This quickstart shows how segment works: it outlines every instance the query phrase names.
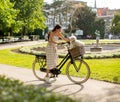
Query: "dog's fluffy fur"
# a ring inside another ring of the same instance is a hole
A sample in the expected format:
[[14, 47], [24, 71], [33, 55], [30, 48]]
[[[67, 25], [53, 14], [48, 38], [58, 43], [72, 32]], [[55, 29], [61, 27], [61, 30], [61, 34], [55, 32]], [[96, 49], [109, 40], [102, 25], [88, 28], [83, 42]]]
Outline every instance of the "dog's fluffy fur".
[[85, 52], [84, 46], [85, 46], [84, 42], [83, 42], [79, 40], [76, 40], [78, 39], [74, 36], [70, 36], [72, 37], [69, 37], [70, 41], [70, 47], [71, 49], [77, 47], [78, 46], [82, 48], [83, 50], [83, 55]]
[[77, 46], [82, 47], [84, 47], [85, 44], [79, 40], [76, 40], [78, 39], [74, 36], [71, 36], [70, 39], [70, 44], [71, 48], [73, 48]]

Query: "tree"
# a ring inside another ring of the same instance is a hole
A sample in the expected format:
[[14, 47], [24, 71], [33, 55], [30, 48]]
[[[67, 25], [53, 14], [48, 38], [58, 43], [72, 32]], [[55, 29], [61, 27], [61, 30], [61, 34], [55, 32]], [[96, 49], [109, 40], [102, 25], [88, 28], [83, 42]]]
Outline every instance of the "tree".
[[120, 34], [120, 13], [119, 13], [115, 14], [115, 15], [113, 19], [112, 24], [110, 30], [110, 32], [115, 35], [116, 35]]
[[58, 23], [62, 25], [62, 20], [61, 22], [62, 18], [61, 19], [62, 12], [63, 6], [62, 6], [64, 2], [63, 0], [53, 0], [55, 1], [51, 4], [51, 8], [52, 12], [51, 10], [51, 16], [52, 14], [54, 18], [53, 19], [53, 26], [55, 26], [55, 22], [57, 22], [55, 21], [60, 22]]
[[19, 9], [20, 11], [18, 15], [17, 14], [17, 19], [23, 22], [22, 33], [21, 31], [22, 35], [26, 35], [26, 33], [34, 31], [34, 29], [40, 28], [38, 29], [44, 29], [46, 27], [45, 24], [45, 17], [42, 11], [43, 9], [43, 0], [12, 0], [10, 1], [15, 3], [14, 7], [15, 9]]
[[72, 2], [68, 2], [67, 0], [54, 0], [52, 4], [48, 5], [50, 4], [46, 4], [44, 5], [45, 11], [45, 16], [46, 14], [50, 22], [52, 18], [52, 22], [51, 22], [54, 27], [56, 23], [56, 22], [67, 28], [68, 28], [71, 14], [71, 11], [73, 11], [72, 4]]
[[84, 33], [83, 36], [85, 39], [87, 35], [91, 35], [94, 34], [94, 22], [96, 17], [96, 13], [92, 11], [92, 9], [86, 6], [87, 7], [82, 7], [77, 9], [74, 16], [76, 17], [76, 22], [75, 20], [74, 22], [75, 19], [73, 19], [72, 23], [73, 21], [74, 23], [73, 24], [75, 25], [72, 25], [76, 28], [78, 28], [84, 31], [82, 32]]
[[[0, 20], [1, 24], [0, 22], [0, 28], [1, 32], [2, 32], [7, 35], [9, 31], [11, 36], [14, 31], [14, 33], [18, 32], [22, 23], [22, 22], [16, 20], [17, 16], [17, 15], [19, 12], [20, 11], [13, 8], [14, 4], [12, 3], [8, 0], [0, 0]], [[19, 28], [19, 29], [16, 28], [20, 27]]]
[[[104, 38], [105, 30], [105, 23], [104, 19], [96, 19], [95, 22], [94, 31], [98, 30], [99, 32], [100, 30], [100, 37], [103, 38]], [[97, 37], [95, 35], [95, 34], [93, 34], [93, 38]]]
[[102, 19], [98, 19], [96, 15], [96, 12], [92, 11], [93, 10], [89, 7], [85, 6], [85, 7], [78, 8], [74, 14], [73, 17], [74, 15], [72, 22], [74, 30], [75, 29], [79, 29], [83, 30], [83, 38], [86, 38], [88, 34], [89, 35], [93, 37], [91, 38], [95, 38], [95, 31], [98, 30], [99, 30], [102, 38], [104, 38], [105, 24], [104, 20]]

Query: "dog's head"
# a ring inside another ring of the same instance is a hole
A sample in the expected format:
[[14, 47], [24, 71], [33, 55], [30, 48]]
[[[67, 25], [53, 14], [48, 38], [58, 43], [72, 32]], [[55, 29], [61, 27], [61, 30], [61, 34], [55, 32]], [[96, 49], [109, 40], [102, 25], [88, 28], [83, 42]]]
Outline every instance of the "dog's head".
[[69, 37], [70, 41], [73, 42], [77, 40], [76, 36], [73, 36]]

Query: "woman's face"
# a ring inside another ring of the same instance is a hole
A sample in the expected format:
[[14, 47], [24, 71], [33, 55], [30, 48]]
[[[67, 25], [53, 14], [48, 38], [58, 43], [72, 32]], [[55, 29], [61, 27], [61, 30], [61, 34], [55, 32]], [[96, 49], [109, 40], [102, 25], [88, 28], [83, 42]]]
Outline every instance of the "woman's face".
[[57, 33], [61, 33], [61, 28], [57, 29], [56, 30]]

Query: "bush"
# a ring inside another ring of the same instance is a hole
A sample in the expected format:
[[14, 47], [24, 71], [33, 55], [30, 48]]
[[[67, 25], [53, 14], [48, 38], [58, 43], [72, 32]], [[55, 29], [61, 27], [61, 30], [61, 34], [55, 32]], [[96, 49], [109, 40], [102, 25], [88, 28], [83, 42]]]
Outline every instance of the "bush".
[[32, 85], [25, 85], [21, 82], [19, 80], [15, 80], [13, 79], [7, 78], [4, 76], [0, 76], [0, 102], [59, 102], [57, 101], [62, 102], [78, 102], [66, 96], [61, 96], [63, 95], [56, 94], [52, 92], [47, 91], [46, 88], [41, 87]]

